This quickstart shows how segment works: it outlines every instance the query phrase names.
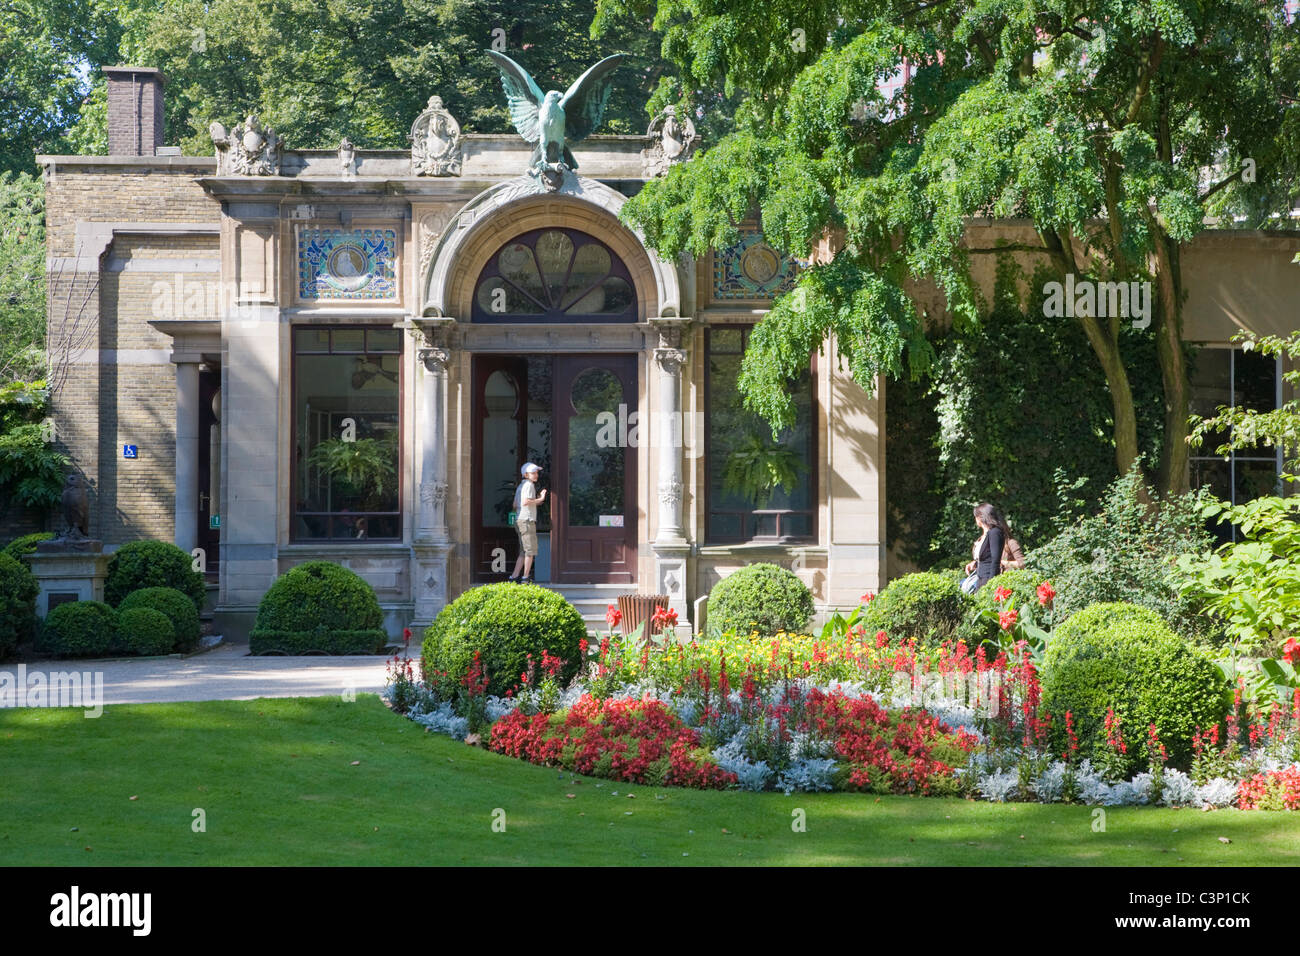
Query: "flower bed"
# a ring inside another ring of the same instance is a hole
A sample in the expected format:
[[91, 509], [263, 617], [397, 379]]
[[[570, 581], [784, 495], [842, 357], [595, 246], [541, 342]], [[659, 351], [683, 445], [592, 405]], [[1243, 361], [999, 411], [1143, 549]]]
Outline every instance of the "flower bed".
[[972, 651], [960, 640], [930, 647], [866, 631], [851, 619], [817, 637], [784, 633], [768, 638], [730, 634], [703, 643], [674, 641], [669, 621], [645, 643], [614, 633], [618, 612], [610, 610], [611, 632], [596, 643], [581, 641], [579, 677], [565, 683], [563, 662], [546, 652], [501, 696], [488, 696], [488, 678], [478, 659], [454, 689], [442, 674], [416, 683], [407, 664], [390, 670], [390, 698], [395, 708], [436, 732], [484, 741], [491, 750], [531, 762], [639, 784], [786, 791], [842, 790], [924, 795], [963, 795], [974, 799], [1255, 809], [1300, 809], [1300, 688], [1289, 703], [1266, 712], [1243, 705], [1240, 689], [1226, 723], [1196, 732], [1191, 763], [1172, 764], [1157, 725], [1129, 727], [1123, 714], [1108, 713], [1090, 758], [1080, 759], [1079, 721], [1071, 711], [1055, 716], [1042, 706], [1039, 654], [1022, 639]]

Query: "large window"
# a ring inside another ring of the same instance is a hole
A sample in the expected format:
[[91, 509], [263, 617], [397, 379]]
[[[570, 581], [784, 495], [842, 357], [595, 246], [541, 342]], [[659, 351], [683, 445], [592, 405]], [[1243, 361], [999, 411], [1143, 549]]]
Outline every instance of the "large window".
[[[1269, 411], [1279, 406], [1280, 372], [1277, 359], [1239, 349], [1207, 347], [1198, 352], [1192, 378], [1191, 411], [1205, 418], [1213, 417], [1220, 406], [1237, 406], [1256, 411]], [[1208, 487], [1218, 497], [1236, 504], [1276, 492], [1280, 470], [1280, 450], [1263, 447], [1234, 451], [1227, 458], [1215, 452], [1229, 437], [1222, 431], [1208, 436], [1191, 458], [1191, 484], [1193, 488]], [[1214, 531], [1223, 541], [1234, 537], [1237, 530], [1220, 524]]]
[[544, 229], [522, 234], [501, 248], [485, 266], [476, 285], [472, 319], [476, 322], [548, 321], [553, 322], [635, 322], [638, 314], [631, 275], [625, 265], [607, 246], [585, 233], [567, 229]]
[[402, 532], [399, 507], [401, 332], [390, 328], [295, 328], [293, 363], [294, 410], [293, 519], [293, 540], [399, 540]]
[[796, 407], [796, 423], [773, 440], [771, 428], [757, 415], [744, 409], [737, 383], [741, 361], [750, 336], [750, 326], [716, 326], [706, 330], [707, 356], [706, 393], [708, 422], [706, 446], [708, 478], [706, 540], [710, 543], [732, 543], [760, 540], [779, 541], [806, 540], [815, 537], [816, 482], [813, 385], [810, 370], [789, 385]]

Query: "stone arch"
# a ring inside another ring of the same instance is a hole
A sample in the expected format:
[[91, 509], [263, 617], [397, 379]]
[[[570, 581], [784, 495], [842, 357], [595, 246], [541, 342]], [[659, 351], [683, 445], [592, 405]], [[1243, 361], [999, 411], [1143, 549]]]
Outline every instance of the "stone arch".
[[619, 220], [617, 213], [627, 198], [605, 184], [569, 175], [561, 191], [540, 193], [534, 180], [526, 176], [493, 186], [467, 203], [454, 217], [435, 248], [424, 276], [422, 314], [467, 320], [471, 310], [475, 282], [490, 257], [509, 240], [525, 232], [546, 227], [570, 228], [589, 234], [605, 243], [621, 258], [631, 274], [637, 298], [638, 323], [659, 317], [678, 317], [681, 313], [681, 292], [677, 269], [646, 248], [642, 236]]

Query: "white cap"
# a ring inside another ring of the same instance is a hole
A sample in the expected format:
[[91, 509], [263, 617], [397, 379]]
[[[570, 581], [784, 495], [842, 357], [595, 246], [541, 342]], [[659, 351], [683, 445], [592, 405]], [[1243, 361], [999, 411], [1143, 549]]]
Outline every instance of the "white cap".
[[521, 475], [526, 476], [531, 471], [541, 471], [541, 467], [531, 461], [521, 467]]

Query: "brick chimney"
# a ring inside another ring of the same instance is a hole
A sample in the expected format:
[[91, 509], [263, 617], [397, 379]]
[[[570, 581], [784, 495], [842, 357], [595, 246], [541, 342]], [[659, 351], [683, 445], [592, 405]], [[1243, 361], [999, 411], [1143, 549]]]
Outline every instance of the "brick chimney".
[[153, 68], [126, 66], [102, 67], [108, 84], [107, 95], [108, 155], [154, 156], [158, 147], [163, 143], [164, 125], [163, 88], [165, 80], [160, 70]]

